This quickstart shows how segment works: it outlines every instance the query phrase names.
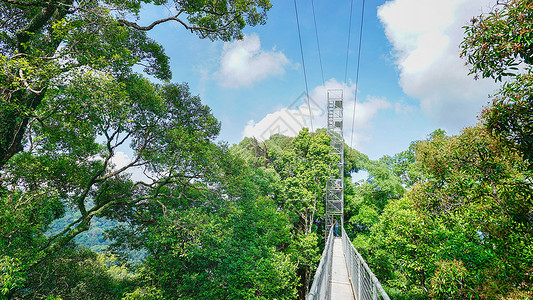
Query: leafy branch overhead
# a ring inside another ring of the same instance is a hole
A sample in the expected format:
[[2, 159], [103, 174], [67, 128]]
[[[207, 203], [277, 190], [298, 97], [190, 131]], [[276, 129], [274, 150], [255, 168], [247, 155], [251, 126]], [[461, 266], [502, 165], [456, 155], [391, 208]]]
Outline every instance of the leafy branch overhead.
[[533, 168], [533, 100], [531, 93], [533, 54], [533, 7], [530, 1], [521, 0], [500, 2], [490, 13], [473, 18], [470, 25], [465, 27], [465, 38], [463, 42], [461, 55], [466, 59], [472, 73], [499, 81], [505, 80], [503, 87], [493, 98], [493, 104], [482, 112], [482, 118], [490, 130], [500, 136], [521, 153], [523, 157], [529, 162], [530, 168]]
[[470, 24], [464, 27], [465, 31], [465, 37], [461, 45], [462, 49], [461, 56], [465, 57], [471, 68], [471, 73], [478, 74], [500, 81], [506, 76], [514, 76], [520, 73], [519, 68], [524, 66], [527, 70], [533, 62], [533, 17], [531, 13], [532, 7], [529, 1], [517, 0], [519, 1], [503, 1], [495, 5], [491, 12], [472, 18]]
[[[4, 165], [14, 154], [22, 150], [22, 141], [28, 122], [32, 118], [54, 80], [68, 78], [71, 71], [93, 69], [106, 73], [121, 81], [127, 80], [133, 72], [133, 67], [137, 65], [144, 67], [144, 72], [162, 80], [169, 80], [171, 76], [169, 59], [161, 45], [147, 36], [147, 31], [159, 24], [171, 21], [177, 22], [201, 38], [218, 39], [225, 41], [242, 38], [242, 30], [247, 26], [253, 26], [265, 23], [267, 11], [272, 7], [268, 0], [184, 1], [98, 1], [94, 0], [80, 1], [68, 0], [46, 1], [28, 1], [11, 0], [0, 2], [0, 14], [2, 21], [2, 31], [0, 35], [0, 59], [2, 63], [0, 79], [1, 100], [3, 105], [0, 114], [0, 166]], [[175, 12], [172, 16], [152, 21], [153, 23], [146, 25], [136, 23], [142, 11], [142, 5], [151, 4]]]
[[[165, 219], [172, 215], [172, 207], [212, 200], [203, 198], [220, 179], [223, 162], [214, 158], [224, 154], [224, 148], [213, 143], [220, 130], [220, 124], [198, 97], [191, 94], [187, 85], [167, 83], [171, 78], [169, 59], [161, 45], [149, 37], [146, 30], [165, 22], [165, 17], [146, 27], [136, 23], [143, 11], [143, 5], [153, 5], [175, 12], [172, 19], [202, 38], [229, 40], [242, 37], [244, 27], [264, 24], [270, 1], [194, 1], [52, 0], [0, 1], [0, 94], [0, 269], [9, 268], [14, 280], [0, 280], [0, 298], [15, 297], [37, 298], [43, 295], [86, 295], [79, 290], [90, 281], [72, 282], [58, 278], [60, 284], [55, 286], [51, 277], [60, 278], [67, 272], [63, 268], [73, 261], [93, 265], [94, 258], [82, 258], [87, 254], [74, 247], [74, 239], [89, 229], [98, 217], [106, 217], [137, 228], [142, 224], [154, 224], [159, 217]], [[76, 217], [54, 232], [48, 231], [50, 225], [67, 211], [76, 213]], [[160, 85], [153, 84], [135, 72], [136, 65], [143, 67], [144, 73], [166, 82]], [[99, 266], [92, 269], [96, 277], [105, 273]], [[120, 293], [113, 298], [123, 295], [124, 289], [115, 286]], [[105, 285], [122, 284], [109, 282], [105, 276]]]
[[[197, 35], [202, 38], [219, 39], [224, 41], [228, 41], [234, 39], [243, 39], [242, 30], [246, 25], [253, 26], [265, 24], [266, 20], [266, 12], [272, 7], [268, 0], [257, 0], [253, 1], [245, 0], [223, 1], [193, 1], [175, 1], [173, 4], [167, 3], [176, 13], [166, 18], [156, 20], [149, 24], [144, 26], [132, 21], [120, 18], [118, 20], [119, 23], [139, 30], [147, 31], [152, 29], [158, 25], [167, 22], [176, 22]], [[168, 1], [159, 1], [163, 4]]]

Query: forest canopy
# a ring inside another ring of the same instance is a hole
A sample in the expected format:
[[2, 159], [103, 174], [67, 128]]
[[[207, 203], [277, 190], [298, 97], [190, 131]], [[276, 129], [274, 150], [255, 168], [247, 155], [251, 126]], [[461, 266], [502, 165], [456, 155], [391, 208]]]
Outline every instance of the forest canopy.
[[[228, 41], [242, 38], [245, 27], [265, 24], [271, 4], [268, 0], [179, 1], [163, 0], [52, 0], [0, 0], [2, 27], [0, 43], [0, 299], [305, 299], [323, 248], [326, 183], [339, 157], [331, 151], [331, 140], [325, 129], [302, 129], [294, 138], [276, 134], [264, 141], [246, 137], [236, 146], [215, 141], [222, 125], [187, 83], [171, 83], [170, 60], [162, 46], [146, 34], [160, 24], [171, 22], [203, 39]], [[533, 21], [530, 1], [500, 1], [491, 13], [475, 17], [466, 28], [461, 52], [473, 74], [503, 82], [501, 89], [481, 112], [480, 123], [452, 136], [438, 129], [400, 153], [375, 160], [345, 144], [344, 149], [344, 228], [392, 299], [531, 299], [533, 295], [533, 127], [532, 69]], [[141, 25], [137, 21], [145, 5], [172, 6], [176, 14]], [[132, 155], [130, 161], [121, 164], [117, 154], [125, 149]], [[352, 176], [363, 170], [369, 175], [358, 181]]]

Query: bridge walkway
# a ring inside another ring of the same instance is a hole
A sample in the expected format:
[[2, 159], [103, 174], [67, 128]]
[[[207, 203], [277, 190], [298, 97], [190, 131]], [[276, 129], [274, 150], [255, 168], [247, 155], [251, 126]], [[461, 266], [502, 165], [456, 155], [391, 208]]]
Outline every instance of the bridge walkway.
[[341, 237], [335, 237], [333, 241], [332, 268], [332, 274], [330, 282], [330, 299], [336, 299], [355, 300], [354, 296], [351, 283], [349, 279], [348, 271], [344, 253], [344, 249]]
[[322, 256], [319, 264], [316, 270], [313, 282], [307, 297], [308, 300], [391, 300], [383, 288], [362, 257], [352, 244], [345, 230], [341, 226], [341, 232], [342, 238], [334, 237], [332, 228], [330, 229]]

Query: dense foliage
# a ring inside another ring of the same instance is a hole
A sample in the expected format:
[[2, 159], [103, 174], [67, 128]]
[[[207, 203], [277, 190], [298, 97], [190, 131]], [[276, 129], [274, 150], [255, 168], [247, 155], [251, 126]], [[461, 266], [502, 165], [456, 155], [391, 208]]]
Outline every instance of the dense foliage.
[[[462, 44], [462, 54], [476, 75], [505, 81], [500, 92], [493, 96], [493, 102], [482, 111], [480, 124], [463, 130], [460, 135], [449, 137], [439, 130], [431, 134], [427, 140], [414, 142], [409, 150], [391, 157], [384, 157], [378, 162], [365, 162], [370, 177], [353, 188], [354, 201], [348, 203], [356, 235], [354, 242], [364, 254], [377, 276], [382, 280], [393, 299], [530, 299], [533, 295], [533, 233], [532, 118], [531, 75], [532, 51], [532, 12], [531, 1], [498, 1], [490, 13], [473, 18], [470, 25], [465, 27], [465, 38]], [[398, 184], [406, 189], [402, 195]]]
[[309, 133], [308, 129], [304, 128], [297, 137], [292, 139], [277, 135], [260, 144], [254, 139], [246, 139], [232, 149], [247, 159], [248, 163], [261, 170], [265, 177], [270, 182], [265, 182], [278, 210], [282, 211], [287, 216], [290, 227], [290, 235], [291, 241], [288, 245], [288, 250], [295, 264], [300, 282], [299, 297], [303, 299], [311, 282], [312, 272], [317, 265], [320, 258], [319, 244], [323, 239], [324, 200], [326, 181], [334, 172], [331, 166], [339, 157], [331, 153], [330, 138], [323, 129], [315, 133]]
[[523, 0], [513, 0], [499, 2], [490, 13], [473, 18], [470, 25], [465, 27], [465, 38], [462, 44], [462, 54], [467, 60], [471, 68], [471, 73], [480, 74], [484, 77], [492, 78], [498, 81], [505, 79], [504, 87], [494, 97], [492, 105], [483, 112], [482, 117], [488, 128], [496, 134], [500, 136], [521, 153], [532, 169], [533, 167], [533, 99], [531, 95], [533, 52], [533, 10], [531, 1]]
[[[29, 123], [33, 120], [45, 97], [49, 97], [51, 88], [73, 76], [71, 73], [90, 70], [97, 70], [111, 76], [120, 82], [128, 82], [133, 72], [132, 67], [136, 65], [144, 66], [144, 72], [162, 80], [169, 80], [171, 76], [168, 58], [159, 44], [147, 36], [147, 32], [159, 24], [167, 22], [175, 22], [202, 38], [219, 39], [226, 41], [236, 38], [242, 38], [242, 30], [247, 25], [253, 26], [265, 23], [267, 11], [272, 7], [268, 0], [245, 0], [206, 1], [194, 0], [183, 1], [163, 0], [89, 0], [85, 1], [65, 0], [5, 0], [0, 2], [1, 29], [0, 36], [0, 85], [2, 105], [0, 112], [0, 166], [4, 165], [11, 157], [23, 149], [23, 140]], [[136, 23], [144, 3], [174, 8], [175, 15], [155, 21], [145, 26]]]
[[[194, 207], [209, 207], [212, 199], [203, 195], [203, 189], [212, 193], [215, 186], [224, 186], [222, 158], [228, 151], [213, 142], [221, 126], [200, 99], [190, 93], [187, 84], [166, 84], [155, 85], [132, 70], [137, 65], [144, 66], [144, 73], [165, 81], [171, 78], [168, 58], [159, 44], [147, 36], [147, 31], [164, 22], [176, 22], [202, 38], [229, 40], [242, 37], [242, 28], [264, 23], [270, 4], [268, 0], [248, 1], [72, 1], [9, 0], [0, 2], [2, 20], [0, 38], [0, 87], [1, 95], [0, 118], [0, 298], [76, 298], [118, 299], [143, 287], [150, 289], [155, 285], [145, 285], [144, 272], [131, 269], [115, 256], [99, 255], [76, 245], [75, 237], [98, 226], [97, 217], [104, 217], [114, 223], [131, 228], [116, 239], [117, 246], [124, 244], [129, 232], [156, 231], [176, 213], [174, 204], [182, 214], [187, 212], [180, 200], [193, 199]], [[176, 14], [144, 26], [136, 23], [144, 4], [174, 6]], [[285, 259], [277, 251], [283, 237], [271, 240], [260, 244], [272, 253], [266, 256], [263, 269], [276, 270], [268, 265]], [[262, 279], [263, 287], [254, 283], [252, 288], [240, 286], [243, 290], [258, 289], [268, 297], [280, 294], [274, 287], [273, 280]], [[231, 218], [242, 220], [236, 210], [248, 211], [241, 206], [221, 205], [220, 212], [228, 210], [219, 217], [223, 224]], [[152, 245], [143, 243], [124, 252], [143, 251], [150, 262]], [[217, 191], [218, 202], [226, 203], [238, 193]], [[280, 284], [285, 293], [295, 293], [290, 279], [287, 288]], [[156, 286], [155, 294], [166, 291], [163, 287]], [[65, 218], [56, 223], [67, 211], [73, 218]], [[295, 272], [274, 278], [283, 280]], [[146, 239], [159, 236], [154, 234], [141, 236]]]
[[[0, 299], [304, 299], [323, 247], [325, 186], [339, 157], [331, 153], [330, 138], [323, 129], [313, 133], [304, 127], [295, 138], [275, 135], [262, 143], [251, 137], [232, 147], [214, 142], [221, 125], [185, 84], [170, 83], [169, 61], [160, 45], [145, 33], [162, 22], [176, 22], [202, 38], [229, 40], [242, 37], [243, 27], [265, 23], [269, 0], [185, 1], [147, 0], [136, 1], [0, 0], [0, 13], [3, 21], [0, 36], [0, 261]], [[482, 114], [481, 123], [453, 137], [438, 129], [425, 140], [413, 142], [407, 151], [375, 161], [345, 145], [345, 228], [393, 299], [529, 299], [533, 297], [532, 69], [531, 1], [499, 2], [492, 13], [474, 18], [466, 30], [463, 52], [474, 73], [506, 81]], [[146, 25], [134, 23], [144, 4], [175, 6], [175, 15]], [[156, 85], [133, 71], [135, 65], [145, 65], [144, 73], [165, 81]], [[355, 182], [351, 176], [360, 171], [367, 175]]]
[[525, 163], [518, 153], [494, 136], [483, 125], [465, 129], [461, 136], [447, 137], [441, 132], [434, 133], [428, 140], [418, 142], [415, 147], [416, 158], [413, 164], [422, 178], [401, 197], [388, 202], [379, 218], [373, 225], [371, 233], [356, 240], [364, 251], [377, 276], [385, 282], [391, 294], [398, 298], [473, 299], [527, 298], [533, 287], [531, 268], [533, 264], [533, 225], [531, 219], [533, 197], [530, 174]]

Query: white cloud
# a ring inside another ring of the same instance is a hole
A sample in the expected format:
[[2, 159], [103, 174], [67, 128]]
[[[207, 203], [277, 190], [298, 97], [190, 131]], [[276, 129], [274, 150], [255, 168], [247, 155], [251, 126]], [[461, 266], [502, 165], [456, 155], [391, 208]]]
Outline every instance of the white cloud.
[[[369, 96], [364, 102], [358, 101], [355, 110], [356, 110], [355, 119], [355, 128], [367, 128], [371, 126], [371, 121], [376, 115], [380, 110], [392, 108], [392, 104], [384, 98], [376, 97]], [[352, 108], [352, 112], [349, 116], [353, 115], [353, 108], [354, 102], [349, 103], [348, 109]]]
[[394, 107], [396, 114], [402, 114], [407, 115], [412, 114], [416, 112], [416, 107], [412, 106], [411, 106], [397, 102], [398, 103], [395, 103]]
[[[111, 159], [112, 170], [118, 170], [126, 166], [131, 163], [131, 158], [125, 153], [121, 151], [117, 151]], [[131, 167], [124, 171], [126, 174], [130, 174], [133, 181], [141, 181], [149, 183], [153, 181], [147, 177], [143, 172], [141, 167]]]
[[283, 53], [275, 50], [269, 51], [262, 50], [259, 37], [256, 33], [251, 35], [246, 35], [243, 40], [239, 40], [229, 43], [224, 43], [220, 64], [220, 70], [215, 74], [221, 86], [232, 88], [247, 87], [270, 76], [284, 74], [285, 68], [290, 62]]
[[131, 160], [128, 155], [121, 151], [116, 151], [111, 159], [112, 169], [114, 170], [118, 170], [122, 168], [131, 162]]
[[[263, 119], [258, 122], [250, 119], [243, 132], [243, 136], [248, 137], [255, 137], [260, 140], [268, 139], [272, 135], [278, 133], [288, 136], [296, 136], [303, 127], [311, 127], [309, 108], [306, 95], [302, 94], [287, 107], [283, 107], [275, 112], [266, 115]], [[348, 85], [338, 82], [334, 79], [329, 79], [324, 86], [317, 86], [310, 93], [310, 100], [313, 129], [327, 127], [327, 90], [336, 89], [343, 90], [343, 102], [344, 130], [345, 138], [349, 143], [352, 125], [352, 120], [355, 101], [354, 94], [356, 86], [353, 84]], [[381, 110], [392, 108], [392, 104], [383, 98], [372, 97], [368, 97], [363, 100], [358, 99], [355, 109], [356, 114], [354, 127], [358, 133], [362, 129], [367, 129], [372, 128], [372, 122]], [[357, 135], [357, 140], [371, 140], [371, 136], [361, 133]]]
[[463, 27], [473, 17], [487, 11], [493, 1], [485, 0], [478, 1], [462, 0], [451, 0], [447, 1], [433, 0], [392, 0], [381, 6], [378, 11], [378, 15], [385, 28], [386, 34], [394, 49], [396, 57], [396, 62], [400, 72], [400, 84], [406, 94], [419, 100], [423, 112], [437, 125], [452, 131], [457, 131], [463, 127], [474, 124], [476, 115], [488, 100], [487, 95], [496, 89], [497, 85], [489, 80], [481, 80], [475, 81], [472, 76], [468, 76], [468, 68], [464, 65], [465, 61], [459, 57], [460, 43], [463, 38]]
[[267, 115], [257, 123], [253, 120], [249, 120], [242, 134], [246, 137], [254, 137], [261, 141], [263, 141], [275, 134], [280, 134], [293, 137], [297, 135], [300, 129], [305, 126], [302, 119], [298, 118], [298, 111], [286, 108]]

